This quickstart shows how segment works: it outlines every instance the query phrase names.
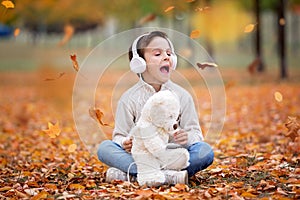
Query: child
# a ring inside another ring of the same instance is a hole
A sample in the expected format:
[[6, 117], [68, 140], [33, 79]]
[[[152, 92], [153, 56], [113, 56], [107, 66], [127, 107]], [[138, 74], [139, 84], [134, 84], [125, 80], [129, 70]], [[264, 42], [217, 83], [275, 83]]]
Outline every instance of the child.
[[127, 180], [127, 174], [128, 169], [131, 176], [136, 177], [137, 173], [137, 169], [131, 154], [132, 140], [129, 136], [129, 133], [139, 119], [143, 106], [149, 97], [161, 90], [169, 90], [175, 93], [179, 97], [181, 109], [179, 119], [180, 130], [174, 134], [172, 143], [176, 143], [186, 148], [190, 155], [190, 165], [184, 170], [180, 171], [166, 172], [166, 179], [168, 184], [187, 183], [187, 176], [191, 177], [199, 171], [204, 169], [213, 163], [214, 154], [212, 149], [207, 143], [203, 142], [203, 136], [199, 125], [197, 113], [191, 95], [184, 89], [170, 80], [171, 73], [176, 67], [177, 59], [172, 44], [164, 32], [154, 31], [147, 34], [142, 35], [134, 41], [129, 51], [130, 66], [132, 71], [138, 74], [140, 80], [122, 95], [118, 103], [115, 118], [115, 127], [113, 133], [113, 139], [103, 141], [99, 146], [97, 155], [100, 161], [110, 166], [106, 174], [106, 181], [110, 182], [115, 179], [123, 180]]

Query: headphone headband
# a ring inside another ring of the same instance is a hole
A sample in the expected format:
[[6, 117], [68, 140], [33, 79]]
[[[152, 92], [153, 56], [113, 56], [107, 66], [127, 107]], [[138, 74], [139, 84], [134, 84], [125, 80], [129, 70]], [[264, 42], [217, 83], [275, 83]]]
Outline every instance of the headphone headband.
[[[131, 51], [132, 49], [132, 56], [133, 56], [130, 62], [130, 67], [132, 72], [139, 74], [143, 73], [146, 69], [146, 61], [141, 57], [139, 55], [137, 51], [138, 50], [137, 45], [140, 39], [145, 36], [149, 35], [151, 33], [145, 33], [147, 34], [143, 34], [136, 38], [133, 43], [132, 46]], [[177, 64], [177, 57], [172, 43], [166, 36], [165, 38], [168, 42], [170, 46], [172, 54], [171, 55], [172, 64], [172, 68], [175, 69]]]

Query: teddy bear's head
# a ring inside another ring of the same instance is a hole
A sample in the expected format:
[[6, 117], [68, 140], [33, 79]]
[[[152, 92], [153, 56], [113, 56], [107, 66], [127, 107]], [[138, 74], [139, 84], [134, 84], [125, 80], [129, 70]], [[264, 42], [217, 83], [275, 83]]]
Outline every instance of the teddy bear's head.
[[167, 131], [170, 131], [176, 129], [177, 124], [177, 120], [180, 112], [180, 104], [178, 99], [176, 95], [170, 91], [168, 90], [163, 90], [165, 91], [160, 91], [156, 93], [148, 99], [142, 110], [141, 117], [142, 118], [157, 127], [162, 128]]

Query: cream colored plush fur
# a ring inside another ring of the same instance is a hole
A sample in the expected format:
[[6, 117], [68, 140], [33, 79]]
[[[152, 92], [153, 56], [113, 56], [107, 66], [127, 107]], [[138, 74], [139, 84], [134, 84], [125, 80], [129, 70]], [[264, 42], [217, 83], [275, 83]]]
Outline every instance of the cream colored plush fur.
[[189, 152], [184, 148], [178, 148], [170, 149], [166, 147], [173, 133], [178, 130], [174, 130], [174, 124], [177, 124], [177, 119], [179, 115], [180, 109], [179, 99], [171, 92], [166, 90], [167, 91], [161, 91], [156, 93], [148, 99], [142, 110], [141, 117], [131, 132], [131, 136], [133, 136], [133, 146], [131, 151], [137, 166], [138, 173], [137, 180], [140, 185], [156, 186], [165, 183], [166, 179], [163, 170], [180, 170], [186, 168], [189, 164]]

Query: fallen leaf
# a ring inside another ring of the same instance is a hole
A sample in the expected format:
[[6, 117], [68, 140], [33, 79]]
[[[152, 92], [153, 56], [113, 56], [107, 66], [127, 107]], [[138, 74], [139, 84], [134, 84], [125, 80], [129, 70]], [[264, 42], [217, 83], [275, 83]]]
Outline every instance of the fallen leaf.
[[68, 151], [70, 153], [75, 152], [75, 151], [77, 147], [77, 145], [75, 144], [71, 144], [70, 146], [69, 144]]
[[8, 9], [10, 8], [14, 8], [15, 6], [13, 2], [9, 0], [5, 0], [1, 2], [2, 5]]
[[286, 121], [285, 126], [288, 130], [288, 132], [284, 135], [288, 137], [290, 137], [294, 142], [295, 140], [295, 138], [299, 136], [299, 132], [300, 126], [298, 122], [297, 121], [296, 117], [292, 117], [288, 116], [287, 123]]
[[59, 127], [59, 122], [58, 122], [54, 125], [50, 122], [48, 122], [48, 129], [43, 131], [45, 132], [45, 133], [49, 135], [49, 137], [53, 139], [60, 135], [61, 129]]
[[195, 38], [199, 38], [200, 36], [200, 30], [193, 30], [190, 34], [190, 38], [195, 39]]
[[246, 33], [249, 33], [253, 31], [256, 25], [257, 24], [248, 24], [244, 29], [245, 34]]
[[89, 111], [89, 115], [96, 121], [100, 123], [100, 125], [105, 126], [110, 126], [109, 124], [105, 123], [103, 123], [102, 119], [104, 115], [102, 111], [99, 109], [94, 108], [90, 108]]
[[47, 198], [48, 194], [48, 192], [44, 191], [42, 191], [36, 195], [30, 199], [32, 200], [36, 200], [43, 199]]
[[76, 54], [72, 54], [74, 55], [70, 55], [71, 61], [72, 59], [73, 68], [77, 71], [79, 71], [79, 67]]
[[84, 186], [80, 184], [70, 184], [69, 187], [69, 189], [74, 190], [81, 190], [85, 189], [85, 186]]
[[281, 93], [277, 91], [274, 93], [274, 97], [277, 102], [281, 102], [283, 99], [283, 97]]
[[217, 64], [208, 62], [205, 62], [201, 63], [197, 63], [197, 66], [201, 69], [203, 70], [204, 69], [207, 67], [218, 67]]
[[168, 12], [174, 9], [176, 7], [174, 6], [171, 6], [167, 7], [164, 11], [164, 12]]

